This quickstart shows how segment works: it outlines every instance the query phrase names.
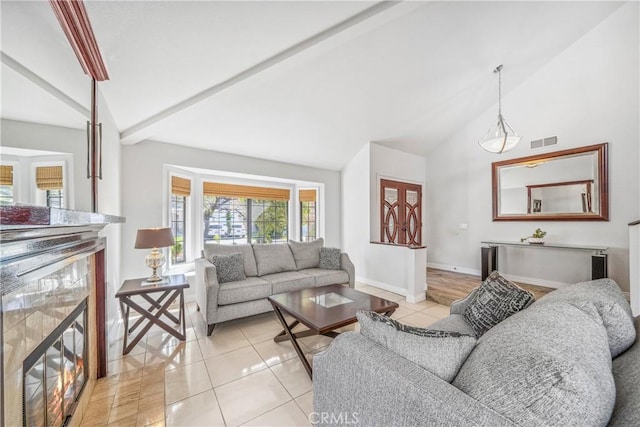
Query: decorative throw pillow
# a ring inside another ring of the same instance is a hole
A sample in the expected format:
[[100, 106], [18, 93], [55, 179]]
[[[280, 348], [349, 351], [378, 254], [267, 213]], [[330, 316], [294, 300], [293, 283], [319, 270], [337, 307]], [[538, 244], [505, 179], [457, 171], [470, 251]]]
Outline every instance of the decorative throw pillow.
[[474, 297], [465, 310], [464, 315], [465, 320], [470, 324], [478, 337], [482, 336], [483, 334], [494, 326], [515, 313], [529, 306], [534, 301], [534, 297], [532, 293], [521, 288], [504, 278], [497, 271], [493, 271], [481, 285], [476, 292]]
[[322, 247], [320, 250], [320, 255], [319, 268], [323, 269], [332, 270], [340, 270], [340, 262], [341, 250], [337, 248], [330, 248]]
[[219, 284], [230, 282], [246, 280], [244, 268], [244, 261], [242, 255], [239, 253], [232, 253], [234, 254], [222, 255], [212, 255], [209, 260], [216, 268], [217, 279]]
[[320, 261], [320, 251], [323, 246], [324, 242], [323, 238], [319, 238], [310, 242], [300, 242], [289, 240], [289, 245], [294, 258], [297, 270], [312, 268], [318, 268]]
[[476, 341], [474, 337], [453, 332], [440, 331], [413, 327], [402, 324], [386, 316], [374, 312], [364, 311], [357, 311], [356, 316], [360, 324], [360, 332], [364, 336], [407, 359], [446, 381], [451, 382], [475, 345]]

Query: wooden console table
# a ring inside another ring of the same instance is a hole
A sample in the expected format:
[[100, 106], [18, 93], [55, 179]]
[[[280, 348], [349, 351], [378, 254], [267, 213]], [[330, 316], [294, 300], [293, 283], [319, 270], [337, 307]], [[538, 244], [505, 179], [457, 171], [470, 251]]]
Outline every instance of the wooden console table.
[[605, 253], [608, 248], [599, 246], [586, 246], [568, 245], [552, 243], [538, 244], [532, 244], [520, 242], [504, 241], [482, 241], [481, 256], [482, 280], [485, 280], [491, 272], [498, 269], [498, 247], [514, 247], [538, 249], [549, 249], [579, 251], [591, 253], [592, 263], [592, 280], [608, 277], [607, 264], [607, 254]]

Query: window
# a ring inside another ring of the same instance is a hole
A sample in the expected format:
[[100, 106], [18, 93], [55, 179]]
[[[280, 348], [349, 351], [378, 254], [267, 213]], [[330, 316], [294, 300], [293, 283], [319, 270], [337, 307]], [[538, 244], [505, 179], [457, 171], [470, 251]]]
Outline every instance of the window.
[[288, 238], [288, 215], [290, 192], [286, 189], [256, 187], [205, 182], [203, 188], [204, 197], [203, 203], [204, 239], [205, 243], [233, 244], [246, 243], [271, 243], [286, 242]]
[[171, 264], [177, 264], [186, 262], [186, 235], [187, 199], [190, 195], [191, 187], [191, 180], [175, 176], [171, 176], [171, 183], [170, 212], [170, 224], [174, 237], [175, 244], [171, 248]]
[[63, 189], [56, 189], [54, 190], [46, 190], [46, 202], [48, 207], [59, 208], [63, 208], [64, 206], [63, 193]]
[[304, 242], [314, 240], [317, 238], [316, 203], [316, 190], [299, 190], [300, 210], [300, 240]]
[[65, 208], [64, 199], [63, 166], [43, 166], [41, 167], [36, 167], [36, 188], [45, 192], [46, 202], [46, 206], [57, 208]]
[[7, 165], [0, 165], [0, 203], [14, 203], [13, 186], [13, 166]]

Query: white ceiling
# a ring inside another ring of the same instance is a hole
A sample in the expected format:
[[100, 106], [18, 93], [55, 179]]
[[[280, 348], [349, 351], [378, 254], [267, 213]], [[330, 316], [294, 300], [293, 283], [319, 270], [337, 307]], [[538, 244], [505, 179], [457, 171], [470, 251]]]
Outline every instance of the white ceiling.
[[[301, 1], [285, 2], [87, 1], [87, 9], [111, 78], [99, 85], [126, 144], [146, 139], [331, 169], [341, 169], [364, 144], [373, 140], [405, 151], [423, 155], [448, 138], [457, 128], [496, 104], [496, 81], [491, 69], [503, 63], [503, 93], [509, 92], [617, 9], [622, 3], [606, 2], [416, 2], [394, 3]], [[2, 2], [2, 52], [82, 106], [89, 106], [89, 78], [84, 76], [47, 2]], [[86, 119], [82, 113], [67, 106], [55, 109], [56, 98], [42, 92], [42, 85], [7, 67], [3, 56], [2, 77], [2, 117], [81, 128]]]

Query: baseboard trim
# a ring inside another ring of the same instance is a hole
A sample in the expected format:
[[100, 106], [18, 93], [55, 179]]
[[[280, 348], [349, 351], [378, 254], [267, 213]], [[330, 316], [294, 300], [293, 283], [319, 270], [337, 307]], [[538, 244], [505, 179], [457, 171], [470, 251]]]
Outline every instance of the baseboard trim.
[[391, 292], [395, 293], [400, 295], [407, 296], [407, 289], [388, 284], [374, 280], [363, 277], [356, 276], [356, 281], [385, 290]]
[[427, 262], [427, 267], [437, 269], [454, 272], [471, 275], [476, 276], [481, 276], [481, 271], [479, 270], [468, 268], [450, 265], [446, 264], [434, 263]]
[[[553, 281], [542, 279], [516, 275], [501, 273], [504, 277], [512, 281], [556, 289], [566, 286], [568, 283]], [[479, 270], [438, 263], [427, 263], [427, 266], [431, 268], [454, 272], [477, 276], [481, 276], [481, 271]], [[428, 274], [427, 276], [427, 283], [428, 281]]]

